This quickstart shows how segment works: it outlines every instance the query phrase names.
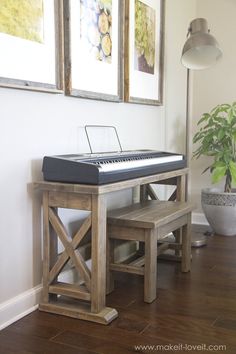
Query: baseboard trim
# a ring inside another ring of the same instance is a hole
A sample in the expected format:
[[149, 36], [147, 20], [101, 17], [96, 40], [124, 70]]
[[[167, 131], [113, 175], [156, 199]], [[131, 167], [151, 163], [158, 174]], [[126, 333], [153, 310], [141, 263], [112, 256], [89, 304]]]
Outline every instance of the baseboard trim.
[[195, 224], [209, 225], [209, 224], [204, 214], [205, 213], [194, 213], [193, 211], [192, 216], [192, 223]]
[[9, 300], [0, 304], [0, 330], [6, 327], [30, 313], [37, 309], [39, 304], [42, 290], [42, 285], [39, 285], [29, 290], [28, 290]]

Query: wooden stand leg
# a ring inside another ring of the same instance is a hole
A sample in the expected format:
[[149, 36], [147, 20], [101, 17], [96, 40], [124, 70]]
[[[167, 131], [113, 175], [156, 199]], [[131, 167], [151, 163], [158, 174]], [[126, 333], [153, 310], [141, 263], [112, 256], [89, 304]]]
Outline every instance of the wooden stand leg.
[[106, 237], [103, 236], [106, 235], [106, 209], [105, 200], [104, 196], [96, 196], [92, 196], [92, 260], [91, 285], [91, 312], [97, 313], [101, 311], [105, 306], [105, 281], [106, 277], [105, 273], [106, 269]]
[[92, 198], [92, 261], [91, 284], [91, 313], [90, 318], [94, 313], [98, 317], [104, 318], [104, 310], [106, 313], [106, 323], [108, 323], [118, 316], [118, 312], [114, 309], [105, 307], [106, 283], [106, 201], [104, 195], [93, 195]]
[[[65, 226], [58, 216], [56, 205], [64, 205], [64, 200], [67, 201], [66, 207], [74, 207], [76, 202], [79, 210], [81, 206], [79, 197], [73, 199], [71, 195], [63, 195], [53, 192], [53, 196], [45, 190], [43, 198], [44, 230], [44, 253], [43, 276], [43, 297], [42, 302], [39, 306], [40, 310], [104, 324], [108, 324], [119, 315], [116, 310], [105, 306], [106, 282], [106, 208], [104, 195], [92, 196], [91, 215], [84, 222], [72, 240], [68, 235]], [[71, 259], [79, 276], [85, 282], [81, 285], [75, 284], [69, 284], [57, 281], [59, 274], [66, 262]], [[92, 260], [92, 273], [88, 268], [83, 258], [77, 248], [79, 244], [92, 225], [92, 252], [91, 256]], [[58, 258], [58, 237], [63, 244], [65, 249]], [[66, 297], [72, 298], [68, 306]], [[91, 202], [91, 197], [87, 197], [87, 203]], [[86, 301], [79, 302], [77, 299]]]
[[148, 200], [148, 185], [141, 185], [140, 188], [140, 202], [142, 202], [146, 200]]
[[156, 299], [157, 279], [157, 230], [145, 230], [145, 252], [144, 285], [144, 301], [148, 303], [150, 303]]
[[49, 283], [48, 278], [49, 280], [49, 276], [50, 250], [49, 243], [50, 235], [49, 226], [48, 205], [48, 192], [44, 192], [43, 195], [43, 230], [44, 228], [43, 237], [43, 294], [42, 296], [44, 304], [49, 302]]
[[57, 258], [57, 252], [58, 244], [57, 237], [49, 222], [49, 210], [48, 197], [48, 193], [46, 190], [43, 195], [43, 225], [44, 229], [43, 250], [43, 302], [48, 303], [50, 299], [55, 299], [57, 296], [53, 294], [49, 294], [49, 273], [52, 266], [55, 262]]
[[106, 274], [106, 294], [107, 294], [111, 293], [114, 289], [114, 277], [113, 273], [110, 269], [110, 263], [114, 263], [114, 240], [108, 238], [108, 235], [107, 238], [107, 251]]
[[187, 198], [185, 187], [186, 189], [186, 176], [184, 175], [182, 175], [177, 177], [177, 182], [176, 197], [176, 201], [186, 201], [186, 197]]
[[182, 272], [186, 272], [190, 271], [191, 265], [191, 213], [189, 213], [187, 217], [187, 223], [182, 229], [182, 257], [181, 268]]

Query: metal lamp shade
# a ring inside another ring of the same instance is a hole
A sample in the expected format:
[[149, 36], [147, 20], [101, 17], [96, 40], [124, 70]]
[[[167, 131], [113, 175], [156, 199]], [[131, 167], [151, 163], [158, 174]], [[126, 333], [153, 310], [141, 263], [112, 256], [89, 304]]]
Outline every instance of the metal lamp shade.
[[198, 70], [204, 69], [208, 68], [216, 63], [218, 59], [222, 56], [222, 52], [216, 39], [208, 32], [207, 21], [204, 19], [196, 19], [191, 22], [189, 30], [190, 36], [187, 40], [183, 48], [181, 60], [182, 64], [189, 69]]

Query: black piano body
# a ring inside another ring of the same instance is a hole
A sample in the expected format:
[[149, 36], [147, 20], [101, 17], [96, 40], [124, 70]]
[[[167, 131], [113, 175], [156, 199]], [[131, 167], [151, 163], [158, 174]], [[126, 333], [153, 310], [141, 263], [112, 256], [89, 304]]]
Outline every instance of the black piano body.
[[126, 180], [179, 169], [186, 167], [186, 161], [183, 155], [174, 153], [151, 150], [131, 150], [122, 152], [91, 154], [93, 153], [50, 156], [45, 156], [43, 160], [43, 165], [42, 169], [45, 181], [88, 184], [98, 185]]

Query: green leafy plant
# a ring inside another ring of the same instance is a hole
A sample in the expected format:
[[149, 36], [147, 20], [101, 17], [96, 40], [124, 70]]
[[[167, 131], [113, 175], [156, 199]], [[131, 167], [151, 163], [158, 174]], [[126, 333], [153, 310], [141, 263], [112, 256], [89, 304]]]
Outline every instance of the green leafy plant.
[[216, 183], [225, 178], [225, 183], [224, 192], [231, 192], [232, 188], [232, 184], [236, 184], [236, 101], [232, 105], [228, 104], [224, 104], [218, 105], [211, 110], [210, 113], [204, 113], [198, 122], [199, 130], [193, 137], [193, 143], [198, 143], [198, 148], [193, 153], [193, 157], [198, 158], [201, 156], [209, 156], [213, 158], [212, 164], [205, 169], [203, 173], [210, 169], [212, 176], [212, 183]]

